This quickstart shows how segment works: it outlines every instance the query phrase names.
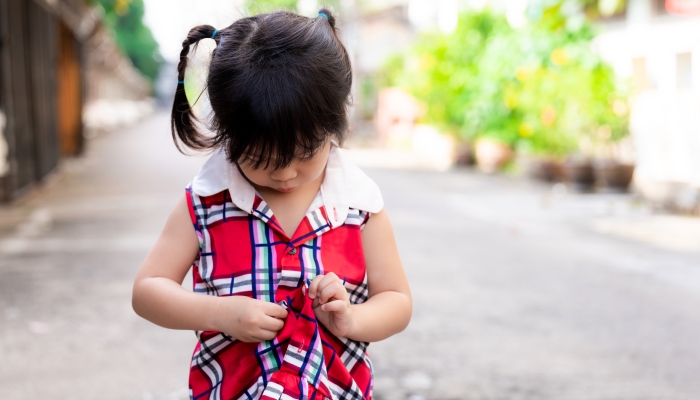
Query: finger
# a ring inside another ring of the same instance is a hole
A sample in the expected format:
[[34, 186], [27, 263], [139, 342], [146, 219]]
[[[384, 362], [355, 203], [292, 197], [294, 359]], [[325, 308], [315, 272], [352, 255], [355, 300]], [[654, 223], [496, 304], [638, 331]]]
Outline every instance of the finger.
[[268, 316], [265, 316], [260, 324], [260, 328], [263, 329], [276, 332], [280, 331], [283, 328], [285, 323], [284, 320]]
[[325, 287], [329, 286], [335, 282], [341, 282], [337, 275], [334, 273], [330, 273], [326, 275], [320, 281], [318, 285], [317, 292], [319, 293], [323, 291]]
[[330, 299], [341, 300], [345, 300], [347, 297], [347, 292], [341, 282], [337, 281], [330, 284], [320, 291], [319, 296], [319, 300], [320, 304], [326, 304]]
[[275, 338], [277, 334], [277, 332], [264, 329], [260, 329], [255, 335], [253, 335], [256, 340], [258, 341], [271, 340]]
[[347, 302], [346, 302], [342, 300], [336, 300], [332, 301], [322, 305], [321, 308], [322, 311], [333, 312], [342, 312], [346, 310], [347, 308]]
[[312, 281], [310, 285], [309, 286], [309, 296], [312, 300], [316, 297], [318, 289], [318, 286], [321, 281], [324, 277], [324, 275], [317, 275]]
[[266, 303], [263, 310], [265, 314], [271, 317], [279, 318], [283, 319], [287, 317], [288, 312], [285, 308], [277, 304], [273, 303]]

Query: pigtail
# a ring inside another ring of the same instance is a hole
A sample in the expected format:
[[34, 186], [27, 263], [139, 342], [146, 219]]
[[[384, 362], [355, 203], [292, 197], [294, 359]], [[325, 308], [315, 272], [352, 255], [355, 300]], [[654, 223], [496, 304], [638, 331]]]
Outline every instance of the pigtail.
[[171, 115], [171, 133], [176, 146], [180, 152], [183, 152], [179, 142], [192, 149], [199, 150], [206, 149], [211, 147], [211, 139], [200, 132], [194, 124], [197, 120], [193, 113], [186, 95], [184, 83], [186, 69], [188, 61], [188, 54], [191, 46], [195, 46], [202, 39], [211, 38], [216, 40], [218, 45], [220, 35], [216, 29], [209, 25], [201, 25], [191, 29], [186, 38], [182, 43], [182, 49], [180, 55], [180, 60], [177, 68], [178, 74], [178, 81], [173, 103]]
[[335, 29], [335, 26], [336, 20], [332, 13], [329, 9], [325, 8], [321, 8], [318, 12], [318, 15], [323, 18], [327, 20], [331, 28]]

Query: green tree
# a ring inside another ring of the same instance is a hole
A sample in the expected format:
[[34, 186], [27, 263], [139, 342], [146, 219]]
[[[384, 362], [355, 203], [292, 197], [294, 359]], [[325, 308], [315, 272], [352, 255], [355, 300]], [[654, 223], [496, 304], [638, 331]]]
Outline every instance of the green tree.
[[119, 47], [129, 58], [136, 68], [152, 81], [157, 75], [163, 60], [156, 42], [149, 27], [142, 22], [145, 10], [143, 0], [88, 0], [94, 4], [99, 5], [104, 11], [103, 23], [105, 27], [111, 31]]

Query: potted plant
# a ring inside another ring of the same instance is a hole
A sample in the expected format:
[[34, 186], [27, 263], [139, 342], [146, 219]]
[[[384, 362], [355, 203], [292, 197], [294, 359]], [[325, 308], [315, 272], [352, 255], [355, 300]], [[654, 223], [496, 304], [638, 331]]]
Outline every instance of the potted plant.
[[410, 92], [427, 106], [422, 121], [438, 127], [443, 131], [453, 133], [457, 141], [458, 160], [466, 164], [475, 161], [481, 170], [491, 172], [499, 168], [512, 158], [514, 141], [513, 131], [506, 129], [501, 110], [493, 110], [493, 101], [485, 99], [499, 97], [498, 92], [484, 87], [484, 81], [499, 82], [500, 76], [486, 76], [488, 72], [482, 66], [483, 51], [491, 37], [504, 35], [511, 29], [503, 16], [485, 10], [478, 12], [471, 12], [461, 15], [457, 30], [449, 35], [433, 33], [423, 35], [408, 53], [390, 58], [380, 76], [383, 86], [399, 86]]
[[623, 100], [612, 69], [591, 51], [590, 42], [594, 35], [591, 25], [585, 22], [577, 25], [569, 23], [570, 15], [562, 12], [563, 2], [550, 2], [546, 9], [530, 9], [530, 23], [517, 29], [510, 26], [504, 17], [487, 10], [467, 12], [461, 16], [455, 32], [445, 35], [436, 33], [423, 36], [407, 55], [393, 58], [386, 70], [393, 84], [403, 87], [427, 105], [426, 120], [473, 142], [476, 162], [482, 169], [491, 171], [503, 165], [514, 151], [527, 155], [538, 174], [548, 180], [557, 180], [563, 177], [561, 162], [570, 155], [579, 152], [581, 139], [596, 132], [603, 126], [609, 127], [611, 137], [618, 138], [626, 135], [626, 116], [614, 112], [614, 105]]

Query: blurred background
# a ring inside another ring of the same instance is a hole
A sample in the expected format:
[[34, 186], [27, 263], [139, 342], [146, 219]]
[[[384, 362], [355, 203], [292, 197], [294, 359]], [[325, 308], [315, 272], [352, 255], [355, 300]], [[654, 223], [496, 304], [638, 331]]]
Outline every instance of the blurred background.
[[[353, 63], [354, 79], [346, 151], [381, 187], [414, 295], [414, 314], [410, 328], [393, 338], [371, 345], [375, 376], [374, 397], [382, 399], [700, 399], [700, 125], [700, 0], [330, 0], [324, 4], [314, 0], [0, 0], [0, 391], [2, 399], [186, 399], [189, 361], [196, 339], [192, 332], [164, 330], [135, 316], [130, 303], [132, 280], [171, 210], [208, 155], [177, 153], [170, 137], [169, 118], [181, 43], [190, 28], [201, 23], [223, 28], [242, 16], [285, 8], [314, 18], [320, 6], [331, 6]], [[203, 40], [192, 57], [184, 85], [198, 115], [205, 121], [210, 109], [202, 92], [213, 41]]]

